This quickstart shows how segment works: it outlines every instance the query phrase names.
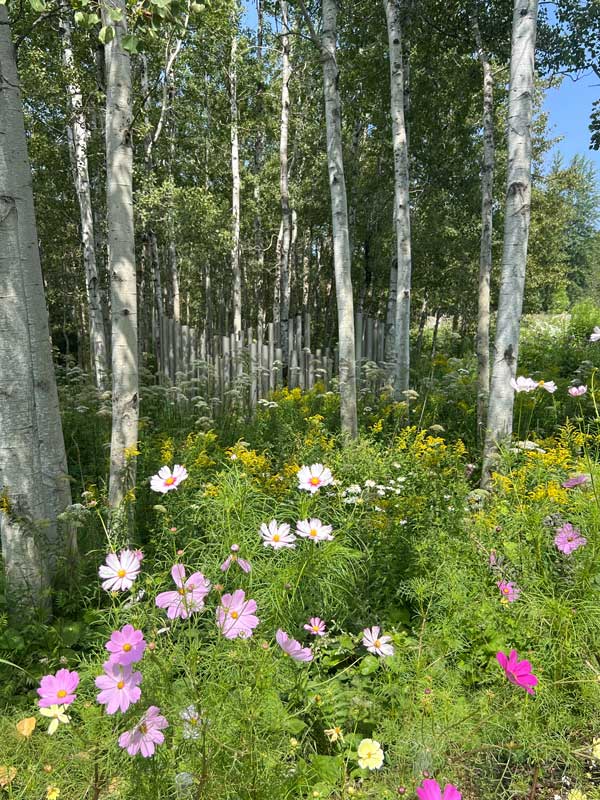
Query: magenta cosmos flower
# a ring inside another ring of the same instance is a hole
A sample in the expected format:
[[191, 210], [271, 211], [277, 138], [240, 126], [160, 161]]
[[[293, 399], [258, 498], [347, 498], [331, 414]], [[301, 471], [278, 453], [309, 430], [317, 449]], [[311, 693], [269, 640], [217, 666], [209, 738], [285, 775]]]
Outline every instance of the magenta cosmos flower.
[[311, 649], [307, 647], [303, 647], [298, 641], [293, 639], [285, 632], [281, 629], [278, 629], [275, 637], [277, 642], [283, 651], [293, 659], [300, 662], [309, 662], [313, 660], [313, 655]]
[[297, 473], [298, 481], [298, 488], [309, 492], [314, 495], [322, 487], [333, 484], [333, 477], [331, 471], [319, 463], [309, 466], [302, 466]]
[[587, 391], [587, 385], [580, 385], [578, 386], [573, 386], [568, 388], [568, 394], [572, 397], [579, 397], [585, 395]]
[[309, 520], [298, 521], [296, 525], [296, 533], [301, 537], [310, 539], [315, 542], [326, 541], [332, 541], [334, 538], [332, 534], [332, 526], [323, 524], [320, 519], [312, 518]]
[[231, 553], [221, 565], [220, 567], [221, 571], [226, 572], [235, 562], [243, 572], [248, 573], [251, 571], [251, 564], [246, 560], [238, 556], [240, 546], [237, 544], [233, 544], [230, 549]]
[[558, 550], [564, 554], [569, 555], [581, 547], [587, 545], [587, 539], [582, 535], [578, 528], [567, 522], [557, 529], [554, 543]]
[[294, 534], [290, 533], [290, 526], [286, 523], [279, 524], [276, 520], [271, 520], [268, 524], [262, 523], [260, 530], [260, 534], [263, 540], [264, 547], [271, 547], [276, 550], [284, 548], [295, 549], [295, 542], [296, 538]]
[[119, 631], [114, 631], [105, 646], [111, 654], [109, 658], [110, 663], [125, 665], [131, 664], [141, 660], [146, 647], [146, 643], [142, 631], [134, 628], [131, 624], [127, 624]]
[[506, 676], [510, 682], [517, 686], [524, 688], [529, 694], [534, 695], [534, 691], [533, 687], [538, 684], [538, 679], [531, 671], [531, 663], [527, 660], [518, 661], [517, 651], [513, 649], [508, 657], [502, 652], [497, 652], [496, 657], [498, 662], [504, 671]]
[[421, 786], [416, 788], [416, 792], [419, 800], [461, 800], [462, 796], [456, 787], [451, 784], [447, 784], [444, 789], [443, 794], [440, 786], [436, 780], [431, 779], [427, 779], [422, 782]]
[[40, 708], [45, 708], [55, 705], [61, 705], [66, 706], [71, 704], [75, 700], [76, 696], [75, 691], [78, 685], [80, 678], [76, 671], [71, 672], [66, 669], [61, 669], [54, 675], [47, 675], [42, 678], [37, 692], [40, 697], [38, 704]]
[[160, 708], [154, 706], [150, 706], [138, 724], [131, 730], [122, 734], [119, 738], [119, 746], [127, 751], [132, 757], [139, 753], [144, 757], [151, 757], [155, 751], [155, 746], [164, 742], [164, 737], [162, 730], [168, 727], [168, 722], [164, 716], [160, 715]]
[[108, 591], [122, 591], [130, 589], [138, 575], [140, 571], [140, 560], [136, 551], [126, 549], [121, 551], [118, 556], [114, 553], [111, 553], [106, 556], [105, 565], [100, 566], [99, 571], [99, 576], [103, 579], [102, 588]]
[[157, 474], [151, 477], [150, 485], [152, 490], [164, 494], [177, 488], [181, 482], [188, 478], [188, 473], [185, 467], [180, 465], [175, 465], [172, 472], [168, 466], [161, 467]]
[[511, 377], [510, 384], [516, 393], [524, 392], [528, 393], [535, 390], [539, 383], [528, 377], [520, 376], [516, 380]]
[[217, 623], [224, 637], [228, 639], [233, 639], [238, 637], [245, 638], [252, 636], [253, 629], [259, 624], [259, 619], [254, 613], [258, 607], [253, 599], [245, 600], [245, 591], [238, 589], [232, 594], [226, 594], [222, 596], [221, 601], [216, 613]]
[[502, 596], [502, 600], [511, 603], [515, 601], [520, 597], [521, 589], [512, 582], [502, 581], [498, 581], [497, 586], [500, 591]]
[[589, 476], [584, 474], [574, 476], [562, 483], [562, 487], [568, 489], [574, 488], [581, 485], [586, 484], [589, 480]]
[[109, 661], [103, 664], [104, 674], [95, 678], [95, 685], [101, 690], [97, 697], [97, 702], [106, 706], [106, 714], [113, 714], [118, 710], [125, 713], [129, 706], [138, 702], [141, 696], [139, 685], [143, 678], [139, 671], [133, 672], [130, 664], [125, 665]]
[[204, 608], [204, 599], [210, 590], [211, 585], [201, 572], [194, 572], [186, 579], [185, 567], [181, 564], [176, 564], [171, 568], [171, 573], [174, 583], [178, 587], [176, 591], [169, 591], [158, 594], [155, 602], [158, 607], [167, 609], [167, 615], [169, 619], [181, 618], [186, 619], [193, 613], [200, 611]]
[[315, 636], [324, 636], [326, 632], [326, 626], [324, 621], [317, 617], [313, 617], [309, 619], [308, 623], [303, 626], [308, 632]]
[[371, 629], [367, 628], [363, 630], [363, 635], [362, 644], [366, 647], [369, 652], [383, 657], [394, 655], [394, 649], [393, 645], [389, 644], [391, 637], [387, 635], [380, 636], [380, 626], [373, 626]]

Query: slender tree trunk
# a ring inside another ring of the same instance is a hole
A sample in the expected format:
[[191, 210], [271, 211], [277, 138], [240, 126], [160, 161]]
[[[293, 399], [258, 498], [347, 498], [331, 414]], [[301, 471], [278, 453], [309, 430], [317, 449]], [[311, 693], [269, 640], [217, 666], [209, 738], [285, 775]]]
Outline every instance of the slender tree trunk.
[[279, 155], [280, 167], [280, 187], [281, 225], [277, 251], [277, 283], [279, 287], [279, 295], [278, 300], [280, 308], [280, 344], [283, 354], [284, 364], [287, 364], [289, 345], [290, 278], [291, 214], [289, 200], [289, 175], [288, 152], [290, 101], [289, 86], [291, 75], [289, 25], [287, 0], [280, 0], [282, 27], [282, 78]]
[[67, 73], [67, 93], [71, 118], [67, 126], [67, 131], [71, 161], [80, 213], [84, 268], [85, 272], [90, 336], [90, 348], [96, 386], [102, 391], [106, 390], [108, 383], [108, 364], [99, 277], [96, 261], [95, 242], [87, 147], [89, 135], [86, 119], [83, 110], [81, 90], [77, 80], [72, 45], [70, 8], [63, 2], [61, 6], [62, 15], [60, 26], [63, 50], [63, 64]]
[[494, 88], [492, 69], [487, 52], [483, 46], [476, 11], [472, 16], [472, 29], [483, 72], [483, 160], [481, 178], [481, 214], [482, 222], [478, 295], [477, 353], [478, 365], [477, 428], [481, 442], [485, 435], [485, 423], [489, 398], [490, 370], [490, 287], [492, 264], [493, 200], [493, 186], [495, 159], [493, 94]]
[[265, 326], [265, 286], [266, 282], [265, 265], [264, 237], [261, 207], [261, 174], [264, 158], [265, 133], [262, 121], [263, 109], [264, 82], [263, 49], [264, 13], [264, 0], [257, 0], [256, 64], [258, 75], [257, 95], [256, 102], [258, 114], [257, 128], [254, 151], [254, 175], [255, 179], [254, 192], [255, 211], [254, 226], [254, 234], [255, 256], [257, 276], [256, 283], [257, 322], [259, 329]]
[[396, 341], [395, 333], [396, 327], [397, 291], [398, 280], [397, 277], [397, 259], [393, 257], [390, 269], [388, 297], [386, 320], [385, 349], [385, 358], [392, 368], [394, 364]]
[[395, 206], [394, 219], [396, 231], [397, 255], [397, 283], [395, 333], [395, 357], [394, 386], [396, 398], [403, 399], [403, 393], [409, 388], [410, 376], [410, 317], [411, 295], [411, 272], [412, 268], [411, 245], [408, 147], [404, 111], [404, 78], [402, 44], [401, 13], [399, 0], [384, 0], [387, 22], [390, 57], [391, 101], [395, 179]]
[[238, 110], [237, 95], [237, 52], [238, 48], [237, 15], [235, 15], [234, 22], [236, 29], [233, 33], [231, 46], [229, 74], [231, 125], [231, 159], [232, 181], [232, 230], [231, 265], [233, 280], [233, 290], [232, 305], [234, 334], [241, 337], [242, 325], [242, 283], [240, 251], [240, 203], [241, 185], [239, 155]]
[[[109, 503], [113, 515], [120, 511], [128, 492], [135, 484], [135, 455], [137, 451], [139, 407], [138, 392], [137, 300], [132, 183], [133, 172], [131, 68], [129, 53], [123, 49], [123, 38], [127, 31], [125, 0], [108, 0], [103, 9], [104, 25], [113, 24], [115, 37], [105, 46], [106, 72], [106, 133], [107, 201], [109, 266], [111, 278], [112, 318], [112, 428], [109, 487]], [[122, 16], [119, 22], [110, 21], [109, 10], [120, 11]]]
[[319, 40], [303, 0], [298, 1], [309, 27], [313, 41], [320, 49], [324, 81], [325, 110], [327, 134], [327, 152], [332, 213], [332, 226], [335, 276], [338, 316], [339, 382], [342, 432], [353, 438], [358, 435], [357, 412], [354, 306], [351, 273], [351, 257], [349, 236], [348, 209], [343, 159], [341, 102], [338, 83], [339, 75], [336, 53], [337, 23], [337, 0], [322, 0], [322, 33]]
[[[53, 364], [38, 245], [31, 176], [19, 83], [6, 6], [0, 6], [0, 197], [2, 201], [0, 216], [0, 395], [0, 495], [0, 522], [8, 593], [22, 589], [25, 594], [19, 608], [31, 598], [31, 609], [42, 602], [43, 590], [53, 576], [60, 558], [76, 555], [76, 539], [69, 527], [57, 523], [57, 517], [71, 502], [64, 444]], [[41, 529], [34, 524], [39, 519], [46, 521]]]
[[531, 180], [531, 128], [533, 109], [535, 47], [538, 5], [537, 0], [516, 0], [514, 5], [508, 121], [508, 166], [502, 271], [489, 405], [482, 477], [482, 485], [487, 485], [499, 447], [510, 439], [512, 432], [514, 393], [509, 381], [516, 375], [530, 220]]

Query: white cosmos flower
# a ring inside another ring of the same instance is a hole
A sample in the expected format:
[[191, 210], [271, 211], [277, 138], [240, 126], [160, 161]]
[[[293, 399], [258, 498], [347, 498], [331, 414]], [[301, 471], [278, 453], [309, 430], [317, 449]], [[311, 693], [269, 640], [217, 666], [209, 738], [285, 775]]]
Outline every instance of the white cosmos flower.
[[271, 520], [268, 524], [264, 523], [261, 525], [260, 534], [263, 539], [263, 545], [266, 547], [271, 547], [276, 550], [284, 548], [295, 549], [295, 542], [296, 538], [294, 534], [290, 533], [290, 526], [286, 523], [279, 524], [276, 520]]
[[333, 484], [333, 477], [329, 468], [325, 467], [321, 463], [317, 463], [310, 466], [302, 466], [297, 473], [298, 481], [298, 488], [309, 492], [312, 494], [316, 493], [320, 488]]
[[324, 541], [332, 541], [334, 538], [332, 534], [332, 526], [323, 524], [320, 519], [312, 518], [309, 520], [298, 521], [296, 525], [296, 533], [301, 537], [310, 539], [315, 542]]
[[70, 719], [65, 712], [65, 706], [54, 704], [48, 707], [40, 708], [39, 710], [42, 715], [51, 719], [48, 729], [48, 734], [53, 735], [61, 723], [66, 724], [70, 723]]
[[167, 466], [161, 467], [157, 474], [152, 476], [150, 485], [152, 490], [164, 494], [177, 488], [180, 483], [188, 477], [188, 473], [185, 467], [176, 464], [172, 470]]
[[363, 635], [362, 644], [366, 647], [369, 652], [383, 657], [394, 655], [394, 646], [388, 643], [391, 642], [391, 637], [387, 635], [380, 635], [380, 626], [373, 626], [371, 629], [367, 628], [363, 630]]

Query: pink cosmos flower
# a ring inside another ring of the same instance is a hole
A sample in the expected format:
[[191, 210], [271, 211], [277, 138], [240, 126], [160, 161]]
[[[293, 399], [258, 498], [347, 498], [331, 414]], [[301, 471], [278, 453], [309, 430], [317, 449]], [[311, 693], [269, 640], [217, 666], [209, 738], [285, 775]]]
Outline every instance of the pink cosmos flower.
[[138, 724], [131, 730], [122, 734], [119, 738], [119, 746], [127, 750], [128, 753], [134, 757], [139, 751], [143, 757], [150, 757], [154, 754], [156, 745], [164, 743], [164, 736], [162, 731], [169, 726], [166, 718], [160, 715], [160, 708], [154, 706], [150, 706]]
[[511, 378], [510, 383], [511, 386], [517, 393], [524, 392], [528, 393], [535, 390], [539, 384], [532, 379], [528, 377], [519, 376], [517, 379]]
[[590, 480], [588, 475], [577, 475], [570, 478], [561, 484], [563, 488], [570, 489], [586, 483]]
[[106, 556], [105, 565], [100, 566], [99, 571], [99, 576], [103, 579], [102, 588], [108, 591], [123, 591], [131, 588], [140, 571], [140, 560], [136, 554], [136, 551], [125, 549], [120, 552], [118, 556], [114, 553], [110, 553]]
[[326, 632], [326, 626], [324, 621], [317, 617], [313, 617], [309, 619], [308, 623], [303, 626], [303, 628], [313, 635], [316, 636], [324, 636]]
[[567, 522], [557, 529], [556, 535], [554, 541], [555, 545], [559, 551], [564, 554], [569, 555], [581, 547], [587, 545], [587, 540], [576, 527]]
[[277, 642], [283, 651], [293, 659], [300, 662], [309, 662], [313, 660], [313, 655], [310, 648], [303, 648], [301, 644], [296, 640], [290, 638], [288, 634], [281, 629], [278, 629], [275, 637]]
[[595, 326], [592, 334], [590, 335], [589, 340], [591, 342], [596, 342], [600, 340], [600, 327], [596, 326]]
[[101, 690], [97, 697], [97, 702], [106, 706], [106, 714], [114, 714], [118, 710], [125, 713], [129, 706], [138, 702], [141, 696], [139, 685], [143, 678], [139, 671], [133, 672], [130, 664], [120, 664], [109, 660], [103, 664], [104, 674], [95, 679], [96, 686]]
[[520, 597], [521, 589], [512, 582], [502, 581], [497, 581], [497, 585], [502, 595], [502, 600], [511, 603], [515, 601]]
[[367, 628], [363, 630], [363, 635], [362, 644], [366, 647], [369, 652], [383, 657], [394, 655], [394, 647], [389, 643], [392, 637], [387, 635], [380, 636], [380, 626], [373, 626], [371, 629]]
[[238, 589], [232, 594], [226, 594], [222, 596], [221, 601], [216, 613], [217, 623], [224, 637], [228, 639], [233, 639], [238, 637], [245, 638], [252, 636], [253, 629], [259, 624], [259, 619], [254, 613], [257, 607], [256, 603], [253, 599], [245, 600], [245, 591]]
[[146, 647], [146, 643], [142, 631], [135, 629], [132, 625], [128, 624], [119, 631], [114, 631], [105, 646], [110, 653], [109, 662], [116, 664], [127, 665], [139, 661], [142, 657]]
[[332, 530], [332, 526], [323, 524], [320, 519], [312, 518], [309, 520], [298, 521], [296, 525], [296, 533], [301, 537], [310, 539], [315, 542], [324, 541], [333, 541], [334, 537], [331, 534]]
[[539, 380], [538, 386], [546, 391], [552, 395], [556, 391], [558, 387], [554, 381], [549, 381]]
[[302, 466], [297, 474], [298, 480], [298, 488], [309, 492], [314, 495], [321, 487], [333, 484], [333, 477], [331, 471], [319, 463], [309, 466]]
[[188, 477], [188, 473], [185, 467], [176, 464], [172, 472], [168, 466], [161, 467], [157, 474], [152, 476], [150, 484], [153, 491], [164, 494], [177, 488], [180, 483]]
[[534, 691], [533, 687], [538, 684], [538, 679], [531, 671], [531, 663], [527, 660], [518, 661], [517, 651], [512, 649], [509, 658], [501, 651], [496, 654], [497, 661], [503, 669], [508, 680], [515, 685], [524, 688], [529, 694], [534, 695]]
[[175, 564], [171, 570], [173, 580], [178, 588], [174, 591], [163, 592], [157, 595], [155, 603], [158, 607], [167, 609], [167, 615], [169, 619], [179, 618], [186, 619], [193, 613], [204, 609], [204, 599], [210, 590], [211, 585], [201, 572], [194, 572], [186, 579], [185, 567], [181, 564]]
[[454, 785], [450, 784], [446, 785], [442, 794], [441, 788], [437, 781], [432, 779], [427, 779], [423, 781], [421, 786], [416, 788], [416, 792], [419, 800], [461, 800], [462, 795]]
[[71, 672], [66, 669], [61, 669], [54, 675], [47, 675], [42, 678], [37, 692], [41, 699], [37, 701], [40, 708], [47, 708], [53, 705], [61, 705], [66, 706], [71, 704], [75, 700], [76, 695], [75, 691], [78, 685], [80, 678], [76, 671]]
[[286, 523], [279, 524], [276, 520], [271, 520], [268, 524], [262, 523], [260, 530], [260, 534], [263, 539], [263, 545], [266, 547], [271, 547], [276, 550], [284, 548], [295, 549], [295, 543], [296, 538], [294, 534], [290, 533], [290, 526]]
[[578, 386], [573, 386], [568, 388], [568, 394], [572, 397], [579, 397], [585, 395], [587, 391], [587, 385], [580, 385]]
[[226, 572], [232, 564], [236, 563], [241, 568], [243, 572], [248, 573], [251, 571], [251, 564], [246, 560], [239, 557], [238, 554], [240, 548], [238, 544], [234, 544], [230, 547], [231, 553], [221, 565], [220, 567], [221, 571]]

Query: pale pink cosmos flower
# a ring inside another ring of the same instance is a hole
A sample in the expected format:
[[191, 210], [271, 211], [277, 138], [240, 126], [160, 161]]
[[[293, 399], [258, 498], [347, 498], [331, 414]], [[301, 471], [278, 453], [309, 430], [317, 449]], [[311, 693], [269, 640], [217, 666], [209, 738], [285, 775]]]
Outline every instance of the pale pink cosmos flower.
[[275, 637], [277, 642], [283, 651], [293, 659], [300, 662], [309, 662], [313, 660], [313, 655], [311, 649], [307, 647], [305, 649], [298, 641], [293, 639], [285, 632], [281, 629], [278, 629]]
[[161, 467], [156, 475], [152, 476], [150, 484], [153, 491], [164, 494], [177, 488], [181, 482], [188, 478], [188, 473], [185, 467], [176, 464], [172, 470], [167, 466]]
[[501, 593], [503, 601], [510, 603], [514, 602], [520, 597], [521, 590], [515, 583], [502, 580], [497, 582], [497, 586]]
[[554, 381], [549, 381], [539, 380], [538, 386], [546, 391], [551, 394], [555, 393], [558, 387]]
[[119, 631], [114, 631], [105, 646], [111, 654], [108, 660], [112, 663], [126, 665], [139, 661], [142, 657], [146, 647], [146, 643], [142, 631], [134, 628], [131, 624], [127, 624]]
[[138, 575], [140, 571], [140, 560], [135, 551], [125, 549], [120, 552], [118, 556], [114, 553], [109, 553], [106, 557], [104, 565], [100, 566], [99, 571], [99, 576], [103, 579], [102, 588], [108, 591], [124, 591], [130, 589]]
[[321, 463], [317, 463], [310, 466], [302, 466], [297, 473], [298, 481], [298, 488], [309, 492], [314, 495], [322, 487], [333, 484], [333, 477], [330, 469], [325, 467]]
[[568, 394], [572, 397], [579, 397], [585, 395], [587, 391], [587, 385], [580, 385], [578, 386], [573, 386], [568, 388]]
[[303, 626], [303, 628], [313, 635], [316, 636], [324, 636], [326, 632], [326, 625], [324, 621], [317, 617], [313, 617], [309, 619], [308, 623]]
[[251, 571], [251, 564], [246, 560], [238, 556], [240, 548], [238, 544], [233, 544], [230, 549], [231, 553], [220, 566], [221, 571], [226, 572], [235, 562], [241, 568], [243, 572], [248, 573]]
[[200, 611], [204, 608], [204, 599], [210, 591], [211, 583], [199, 572], [194, 572], [186, 579], [185, 567], [181, 564], [175, 564], [171, 570], [173, 580], [178, 588], [174, 591], [163, 592], [157, 595], [155, 603], [158, 607], [167, 609], [167, 615], [169, 619], [181, 618], [186, 619], [193, 613]]
[[141, 697], [141, 692], [139, 685], [143, 679], [140, 671], [132, 672], [132, 664], [120, 664], [109, 660], [103, 664], [104, 674], [99, 676], [95, 680], [95, 685], [101, 690], [96, 699], [99, 704], [106, 705], [106, 714], [114, 714], [118, 710], [125, 713], [129, 706], [138, 702]]
[[55, 705], [61, 705], [66, 706], [71, 704], [75, 700], [76, 696], [75, 691], [78, 685], [80, 678], [76, 671], [71, 672], [67, 669], [61, 669], [54, 675], [47, 675], [42, 678], [37, 692], [40, 697], [38, 704], [40, 708], [45, 708]]
[[596, 342], [600, 340], [600, 327], [596, 326], [595, 326], [592, 334], [590, 335], [589, 340], [591, 342]]
[[323, 524], [320, 519], [312, 518], [309, 520], [298, 521], [296, 525], [296, 533], [301, 537], [310, 539], [315, 542], [326, 541], [333, 541], [332, 526]]
[[271, 520], [268, 524], [264, 523], [261, 524], [260, 533], [265, 547], [271, 547], [276, 550], [284, 548], [295, 549], [295, 542], [296, 538], [294, 534], [290, 533], [290, 526], [286, 523], [279, 524], [276, 520]]
[[501, 651], [496, 654], [497, 661], [503, 669], [508, 680], [515, 685], [525, 689], [531, 695], [535, 694], [534, 688], [538, 683], [538, 679], [531, 671], [531, 663], [527, 660], [518, 661], [517, 651], [513, 649], [508, 657]]
[[450, 784], [446, 784], [443, 793], [439, 784], [435, 779], [424, 779], [420, 787], [415, 788], [419, 800], [461, 800], [462, 795], [454, 785]]
[[580, 485], [587, 483], [590, 479], [588, 475], [583, 474], [581, 475], [577, 475], [570, 478], [561, 484], [563, 488], [569, 489], [574, 488]]
[[133, 756], [140, 752], [143, 757], [149, 757], [153, 755], [155, 751], [155, 746], [164, 742], [164, 737], [162, 730], [168, 727], [168, 722], [164, 716], [160, 715], [160, 708], [154, 706], [150, 706], [138, 724], [131, 730], [122, 734], [119, 738], [118, 742], [120, 747], [126, 749], [129, 754]]
[[259, 619], [254, 613], [257, 608], [256, 602], [252, 599], [245, 600], [245, 591], [238, 589], [232, 594], [226, 594], [222, 596], [221, 601], [216, 613], [217, 623], [224, 637], [228, 639], [251, 637], [253, 630], [259, 623]]
[[511, 378], [510, 383], [511, 387], [518, 393], [522, 392], [526, 392], [528, 393], [535, 390], [539, 384], [529, 377], [519, 376], [517, 379]]
[[383, 657], [394, 655], [394, 647], [390, 643], [393, 637], [386, 635], [380, 635], [380, 626], [373, 626], [371, 629], [367, 628], [363, 630], [363, 635], [362, 644], [366, 647], [369, 652]]
[[569, 555], [581, 547], [587, 545], [587, 539], [582, 535], [578, 528], [574, 527], [571, 523], [567, 522], [557, 529], [554, 543], [558, 550], [564, 554]]

